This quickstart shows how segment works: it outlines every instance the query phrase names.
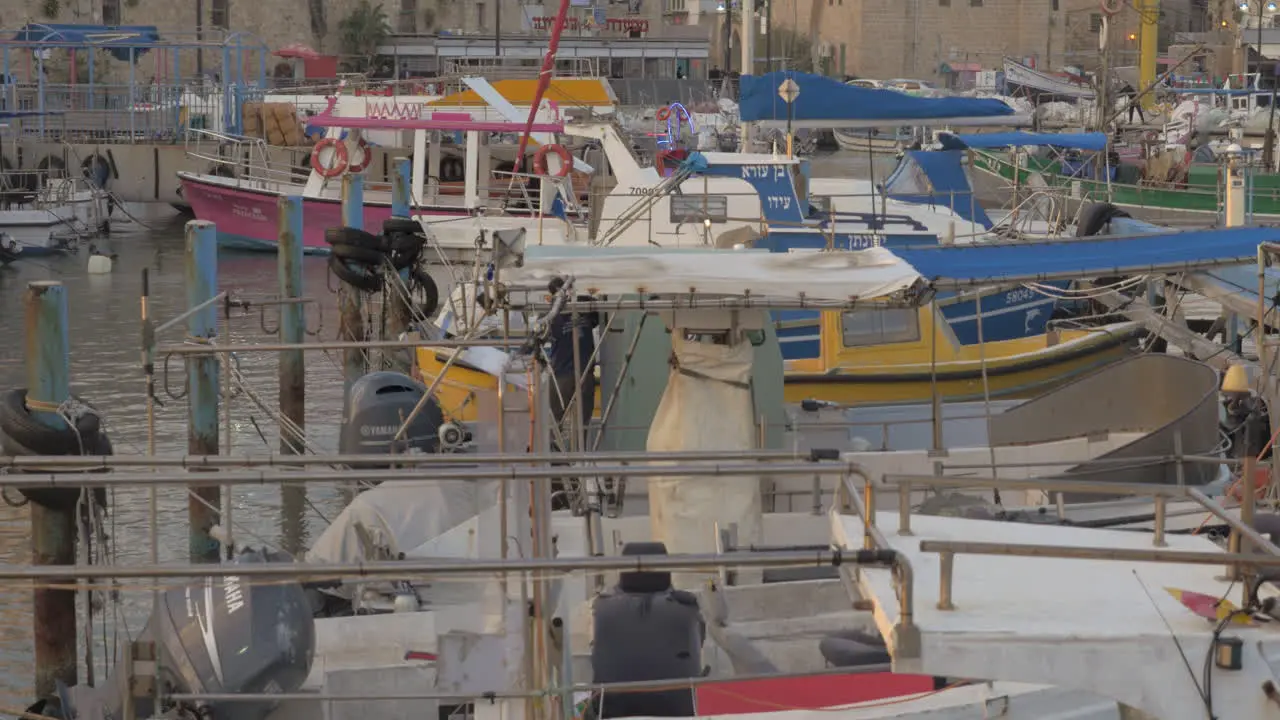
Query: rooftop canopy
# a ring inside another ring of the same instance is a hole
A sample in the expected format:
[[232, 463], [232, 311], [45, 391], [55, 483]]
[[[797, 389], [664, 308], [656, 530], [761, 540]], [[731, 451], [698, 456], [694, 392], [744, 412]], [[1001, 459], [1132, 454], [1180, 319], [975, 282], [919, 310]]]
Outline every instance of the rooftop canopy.
[[86, 46], [100, 47], [119, 60], [127, 61], [140, 55], [160, 43], [160, 36], [156, 26], [113, 26], [70, 24], [52, 24], [30, 23], [16, 33], [10, 42], [36, 49], [51, 47], [64, 47], [68, 49], [76, 49]]

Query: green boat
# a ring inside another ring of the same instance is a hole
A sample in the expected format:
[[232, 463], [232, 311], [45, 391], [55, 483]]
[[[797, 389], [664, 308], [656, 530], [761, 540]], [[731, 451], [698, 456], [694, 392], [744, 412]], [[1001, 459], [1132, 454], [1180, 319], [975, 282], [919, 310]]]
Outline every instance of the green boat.
[[[1007, 182], [1027, 189], [1034, 175], [1049, 188], [1061, 190], [1065, 196], [1076, 199], [1111, 203], [1131, 211], [1136, 217], [1160, 223], [1187, 221], [1207, 224], [1222, 213], [1223, 186], [1221, 179], [1222, 165], [1208, 163], [1190, 164], [1184, 178], [1171, 182], [1153, 182], [1144, 180], [1142, 167], [1123, 161], [1115, 168], [1112, 182], [1087, 177], [1093, 163], [1072, 161], [1065, 155], [1049, 156], [1021, 153], [1017, 170], [1009, 153], [986, 150], [970, 149], [971, 167]], [[1252, 211], [1255, 222], [1280, 221], [1280, 174], [1255, 171], [1252, 175]]]

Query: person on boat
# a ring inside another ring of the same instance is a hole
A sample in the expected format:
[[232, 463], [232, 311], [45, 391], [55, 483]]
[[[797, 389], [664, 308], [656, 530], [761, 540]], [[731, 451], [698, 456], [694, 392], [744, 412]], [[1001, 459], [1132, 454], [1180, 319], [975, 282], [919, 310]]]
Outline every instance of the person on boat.
[[1120, 92], [1121, 97], [1126, 99], [1128, 112], [1128, 120], [1129, 124], [1133, 124], [1133, 118], [1135, 111], [1137, 112], [1142, 124], [1146, 124], [1143, 108], [1137, 98], [1137, 92], [1131, 84], [1125, 83]]
[[[571, 413], [576, 403], [580, 402], [582, 427], [587, 428], [594, 413], [596, 385], [595, 370], [595, 330], [599, 325], [598, 312], [571, 313], [567, 308], [550, 321], [547, 334], [548, 346], [547, 357], [553, 380], [549, 404], [551, 413], [560, 431], [553, 434], [551, 443], [554, 451], [563, 452], [568, 450], [574, 426]], [[568, 508], [568, 503], [563, 482], [552, 480], [553, 509]], [[549, 291], [554, 295], [563, 290], [564, 280], [556, 277], [549, 284]], [[590, 301], [591, 297], [579, 296], [579, 301]], [[580, 380], [574, 378], [580, 372]], [[575, 400], [575, 388], [579, 396]], [[575, 336], [577, 352], [575, 356]]]

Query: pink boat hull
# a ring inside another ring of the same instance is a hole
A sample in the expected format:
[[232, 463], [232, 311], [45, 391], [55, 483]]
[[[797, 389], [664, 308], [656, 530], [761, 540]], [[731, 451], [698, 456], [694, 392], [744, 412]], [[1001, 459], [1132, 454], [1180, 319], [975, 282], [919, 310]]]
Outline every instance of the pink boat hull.
[[[225, 247], [244, 250], [275, 251], [278, 244], [280, 194], [272, 192], [230, 187], [184, 176], [181, 179], [183, 196], [198, 219], [213, 222], [217, 227], [219, 244]], [[327, 253], [330, 249], [324, 238], [326, 228], [342, 226], [341, 204], [339, 200], [308, 198], [303, 200], [304, 230], [304, 251], [308, 253]], [[366, 203], [364, 207], [364, 228], [376, 233], [391, 215], [391, 205]], [[415, 211], [415, 213], [443, 217], [466, 215], [461, 212]]]

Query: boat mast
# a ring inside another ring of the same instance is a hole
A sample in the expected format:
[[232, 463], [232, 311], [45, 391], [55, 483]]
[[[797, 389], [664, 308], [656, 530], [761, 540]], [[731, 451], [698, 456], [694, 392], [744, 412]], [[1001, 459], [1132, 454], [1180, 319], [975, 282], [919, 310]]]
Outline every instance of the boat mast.
[[538, 84], [530, 108], [525, 130], [519, 141], [517, 154], [514, 163], [514, 173], [520, 172], [531, 132], [540, 104], [554, 73], [556, 54], [562, 31], [566, 22], [570, 0], [561, 0], [559, 9], [552, 28], [549, 44], [538, 79]]

